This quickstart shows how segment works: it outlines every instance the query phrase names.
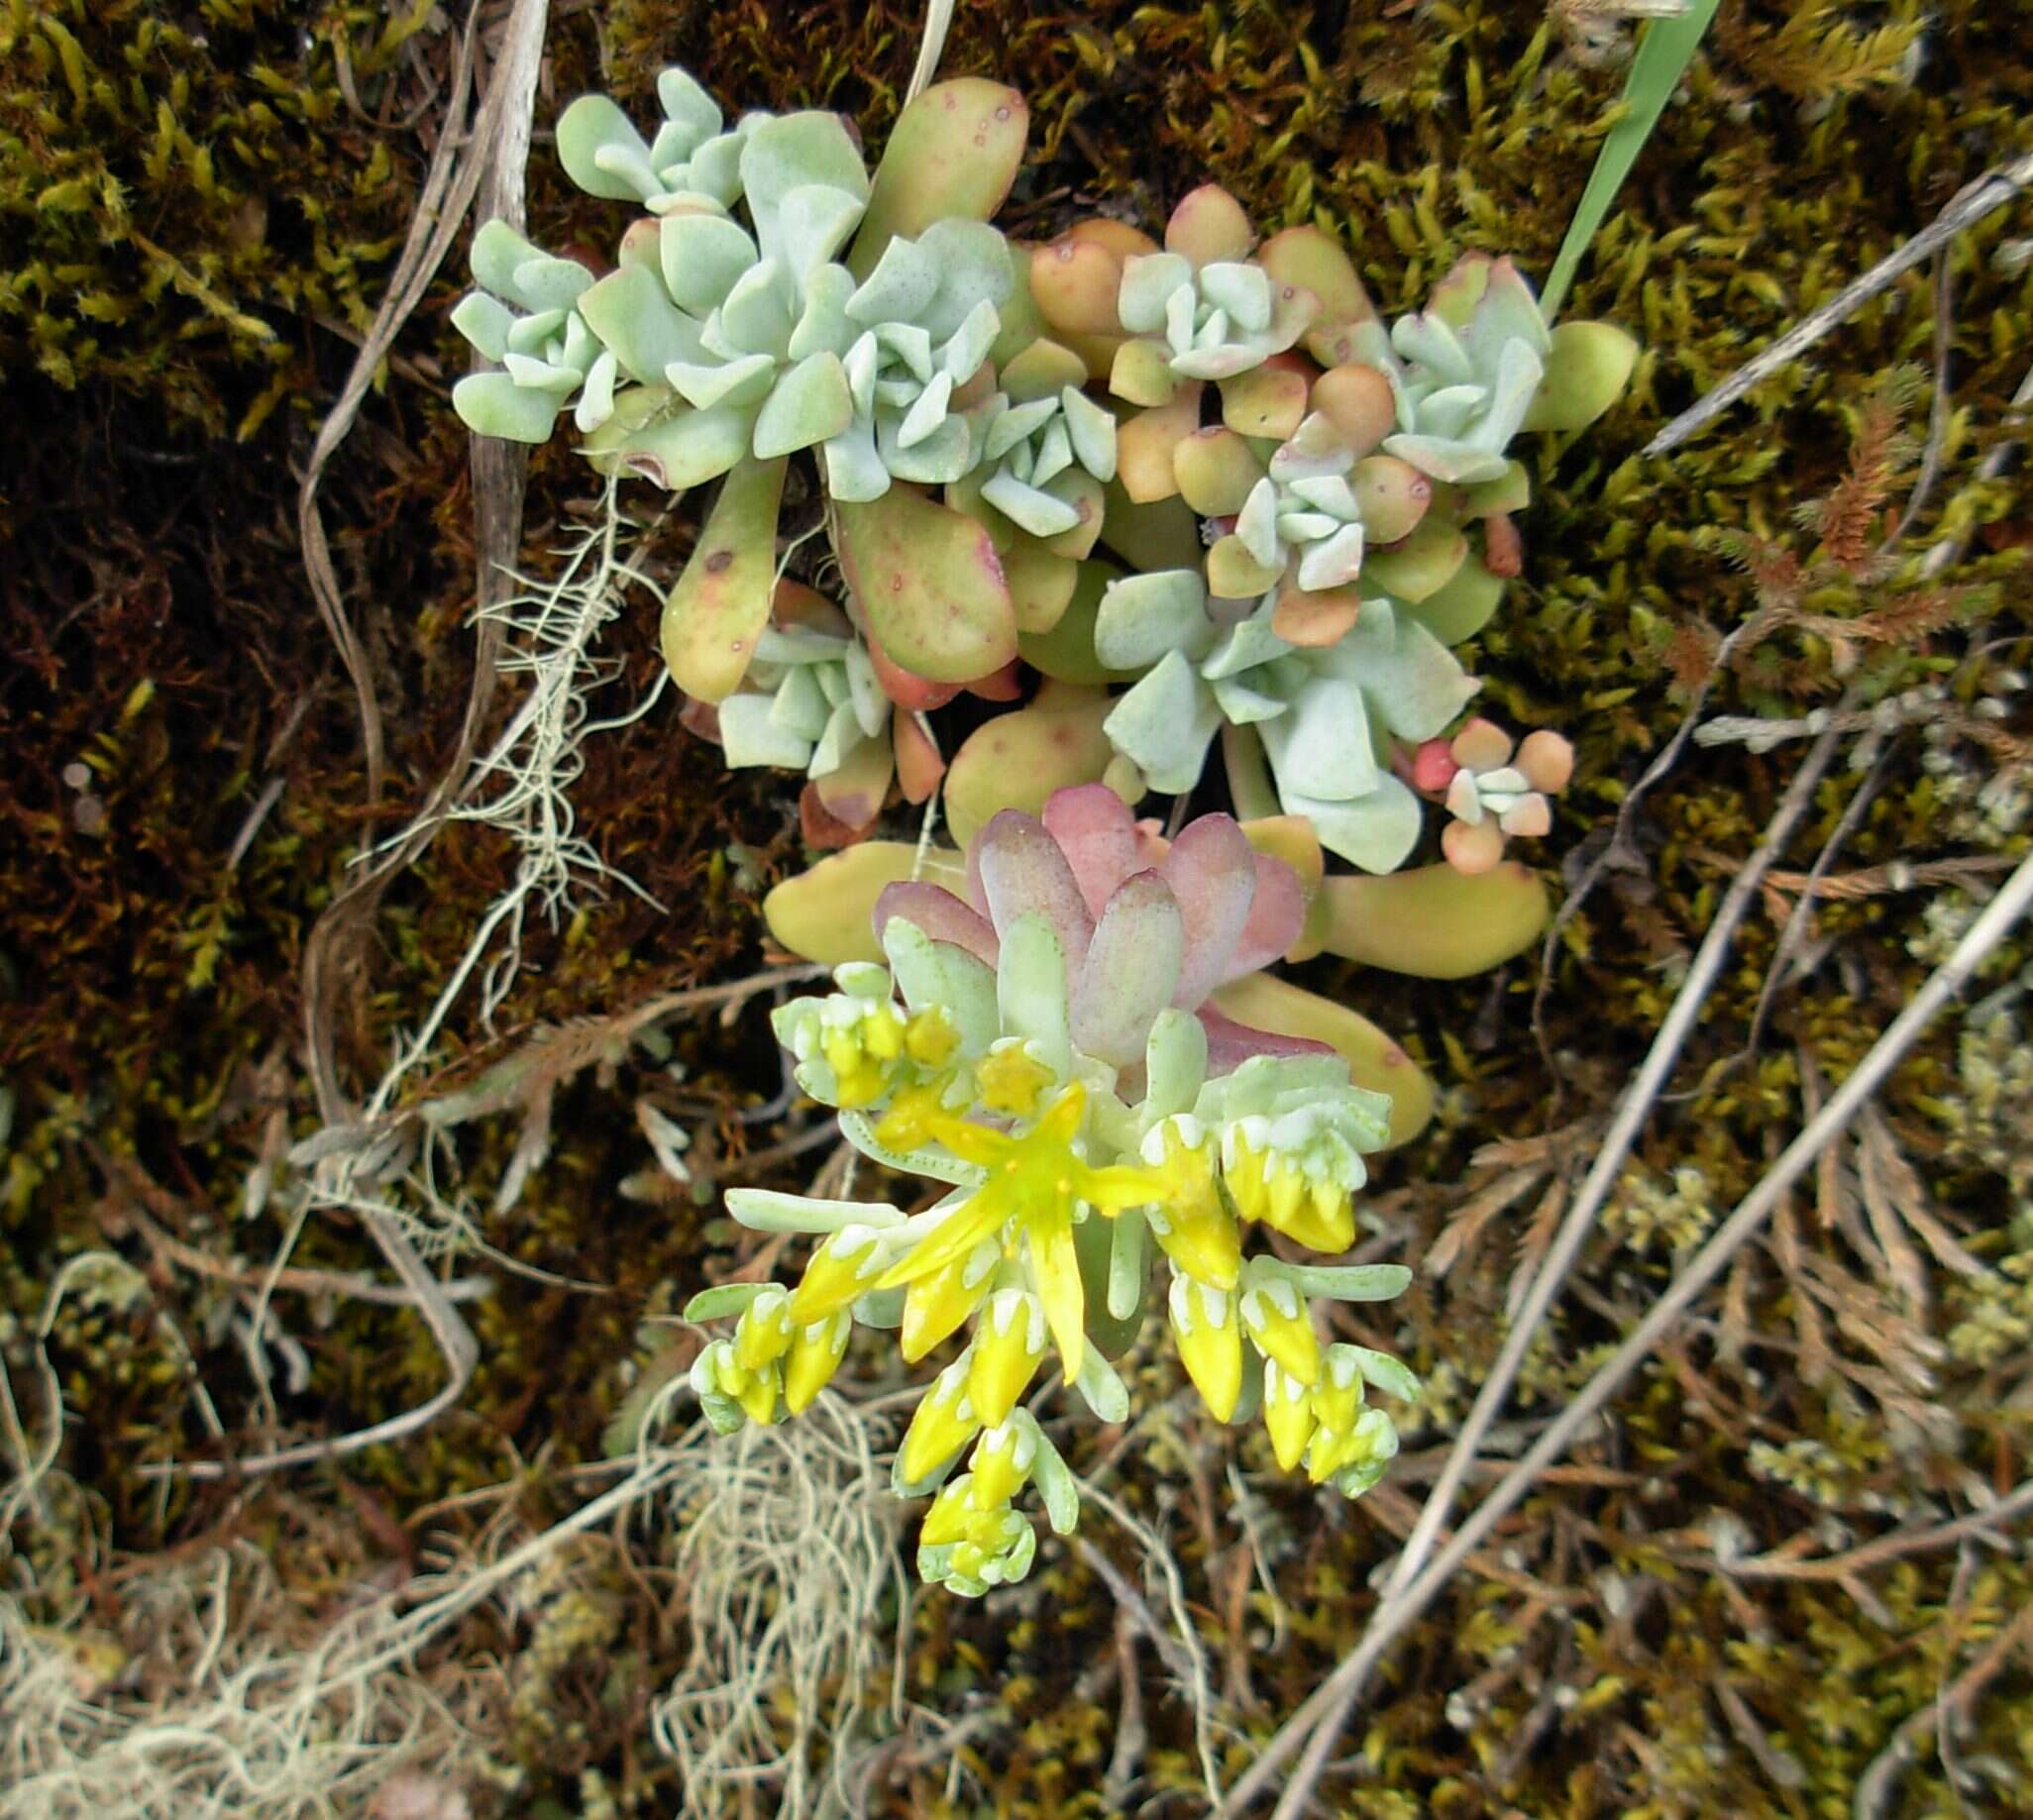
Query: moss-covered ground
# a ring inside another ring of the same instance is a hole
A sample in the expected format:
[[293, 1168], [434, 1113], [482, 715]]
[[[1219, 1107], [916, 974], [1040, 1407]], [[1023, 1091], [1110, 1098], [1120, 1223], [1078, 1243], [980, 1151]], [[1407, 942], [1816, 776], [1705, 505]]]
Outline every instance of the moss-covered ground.
[[[144, 1273], [122, 1296], [72, 1293], [49, 1335], [74, 1490], [23, 1518], [0, 1596], [118, 1637], [132, 1576], [229, 1542], [267, 1551], [302, 1613], [336, 1609], [356, 1583], [484, 1552], [575, 1507], [604, 1432], [684, 1330], [655, 1323], [758, 1242], [658, 1173], [637, 1108], [646, 1099], [689, 1130], [702, 1178], [807, 1181], [826, 1150], [763, 1156], [796, 1135], [757, 1009], [579, 1045], [550, 1105], [551, 1146], [505, 1213], [484, 1212], [523, 1127], [516, 1108], [460, 1126], [457, 1187], [481, 1213], [480, 1368], [462, 1406], [427, 1432], [276, 1479], [191, 1483], [147, 1467], [357, 1429], [430, 1396], [442, 1366], [415, 1315], [340, 1295], [276, 1295], [271, 1407], [237, 1337], [291, 1221], [282, 1150], [320, 1125], [302, 1059], [306, 935], [364, 845], [398, 828], [434, 785], [459, 739], [476, 587], [468, 440], [446, 404], [464, 351], [446, 325], [462, 274], [448, 268], [328, 472], [324, 506], [388, 734], [390, 783], [370, 803], [352, 688], [310, 599], [297, 546], [295, 484], [406, 232], [464, 18], [350, 0], [6, 0], [0, 13], [0, 1345], [31, 1435], [48, 1433], [34, 1328], [66, 1259], [111, 1250]], [[1766, 616], [1715, 681], [1707, 711], [1789, 717], [1857, 688], [1866, 705], [1933, 689], [1856, 770], [1839, 762], [1745, 927], [1673, 1084], [1532, 1358], [1507, 1430], [1513, 1447], [1590, 1372], [1939, 959], [2000, 870], [2026, 851], [2026, 558], [2033, 522], [2018, 471], [1975, 478], [2033, 356], [2033, 205], [2016, 202], [1923, 264], [1673, 455], [1639, 453], [1665, 420], [1936, 215], [1965, 183], [2033, 150], [2033, 29], [1996, 0], [1731, 0], [1585, 267], [1567, 312], [1622, 323], [1645, 356], [1614, 413], [1570, 448], [1547, 447], [1525, 521], [1527, 580], [1479, 643], [1491, 698], [1576, 739], [1581, 769], [1538, 859], [1570, 884], [1606, 840], [1720, 638]], [[2022, 937], [1976, 988], [1980, 1012], [1958, 1010], [1878, 1097], [1873, 1114], [1404, 1641], [1321, 1786], [1319, 1811], [1365, 1817], [1841, 1815], [1896, 1736], [2033, 1601], [2033, 1569], [1983, 1539], [1900, 1550], [2033, 1474], [2033, 1091]], [[1215, 1674], [1218, 1756], [1230, 1775], [1354, 1641], [1390, 1556], [1493, 1354], [1515, 1274], [1561, 1209], [1722, 894], [1757, 844], [1805, 742], [1693, 746], [1634, 817], [1609, 874], [1563, 929], [1535, 1029], [1536, 955], [1490, 978], [1440, 985], [1316, 968], [1313, 982], [1402, 1034], [1445, 1089], [1442, 1117], [1378, 1173], [1374, 1252], [1420, 1267], [1413, 1291], [1363, 1330], [1403, 1350], [1429, 1392], [1393, 1476], [1369, 1500], [1322, 1499], [1272, 1471], [1264, 1440], [1192, 1415], [1161, 1345], [1133, 1371], [1138, 1431], [1087, 1435], [1075, 1458], [1167, 1542]], [[1412, 305], [1464, 250], [1507, 252], [1544, 273], [1622, 81], [1615, 9], [1583, 0], [1322, 0], [1315, 7], [961, 4], [944, 73], [992, 73], [1033, 108], [1011, 232], [1042, 237], [1096, 208], [1151, 223], [1205, 180], [1230, 185], [1266, 229], [1312, 219], [1343, 235], [1387, 312]], [[870, 1758], [869, 1812], [1068, 1816], [1205, 1806], [1185, 1705], [1132, 1640], [1119, 1649], [1119, 1599], [1087, 1557], [1051, 1543], [1028, 1583], [979, 1604], [920, 1597], [900, 1664], [900, 1708], [959, 1723]], [[435, 1070], [410, 1091], [443, 1095], [583, 1020], [763, 964], [762, 889], [802, 862], [789, 780], [721, 771], [663, 709], [588, 745], [581, 829], [663, 908], [619, 890], [530, 932], [524, 970], [489, 1029], [456, 1014]], [[645, 1714], [692, 1645], [677, 1592], [650, 1552], [588, 1542], [521, 1601], [496, 1602], [439, 1642], [431, 1672], [501, 1696], [470, 1708], [500, 1785], [475, 1788], [476, 1812], [701, 1812], [654, 1748]], [[829, 105], [880, 142], [916, 49], [918, 19], [888, 0], [554, 8], [529, 173], [535, 238], [608, 239], [611, 207], [573, 193], [552, 166], [543, 128], [572, 93], [646, 97], [657, 68], [681, 62], [739, 105]], [[448, 830], [388, 895], [350, 952], [332, 1037], [355, 1092], [441, 987], [513, 856], [486, 830]], [[2033, 1811], [2033, 1661], [2006, 1654], [1912, 1762], [1877, 1813]], [[535, 456], [524, 537], [530, 570], [593, 509], [595, 490], [562, 439]], [[1871, 793], [1746, 1055], [1781, 928], [1860, 788]], [[619, 677], [597, 698], [623, 712], [657, 670], [654, 600], [640, 593], [611, 634]], [[379, 1265], [359, 1227], [318, 1216], [295, 1265], [348, 1272]], [[1833, 558], [1963, 546], [1936, 588]], [[1084, 1535], [1131, 1575], [1137, 1543], [1092, 1511]], [[685, 552], [683, 525], [658, 530], [639, 554], [667, 577]], [[893, 1692], [877, 1689], [857, 1749], [881, 1743]], [[1903, 442], [1873, 401], [1911, 394]], [[1795, 518], [1850, 480], [1844, 512]]]

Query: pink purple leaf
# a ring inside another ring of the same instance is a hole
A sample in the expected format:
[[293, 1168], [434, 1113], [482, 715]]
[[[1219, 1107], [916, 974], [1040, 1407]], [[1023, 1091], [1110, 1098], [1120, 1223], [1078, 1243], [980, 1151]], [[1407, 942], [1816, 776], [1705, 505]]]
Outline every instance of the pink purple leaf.
[[1101, 783], [1056, 791], [1043, 806], [1043, 825], [1065, 854], [1090, 913], [1099, 918], [1113, 894], [1129, 876], [1149, 863], [1140, 853], [1137, 828], [1130, 810], [1115, 791]]
[[1171, 1004], [1191, 1011], [1227, 977], [1230, 958], [1249, 916], [1256, 883], [1254, 851], [1232, 817], [1212, 813], [1187, 824], [1173, 843], [1160, 868], [1179, 905], [1184, 930], [1184, 953]]
[[1095, 925], [1067, 858], [1039, 820], [1016, 810], [1004, 810], [993, 817], [977, 838], [969, 857], [970, 879], [978, 904], [999, 933], [1006, 931], [1016, 917], [1028, 912], [1044, 915], [1058, 934], [1069, 977], [1078, 978], [1092, 939]]
[[1077, 1048], [1122, 1068], [1141, 1061], [1149, 1029], [1158, 1013], [1170, 1003], [1176, 990], [1185, 943], [1184, 922], [1177, 900], [1161, 875], [1150, 870], [1130, 877], [1112, 897], [1095, 928], [1084, 966], [1072, 972], [1071, 1029]]
[[907, 919], [932, 940], [954, 943], [993, 968], [999, 957], [999, 937], [990, 922], [949, 891], [930, 883], [907, 881], [888, 885], [879, 896], [873, 918], [877, 942], [882, 944], [887, 924], [894, 918]]

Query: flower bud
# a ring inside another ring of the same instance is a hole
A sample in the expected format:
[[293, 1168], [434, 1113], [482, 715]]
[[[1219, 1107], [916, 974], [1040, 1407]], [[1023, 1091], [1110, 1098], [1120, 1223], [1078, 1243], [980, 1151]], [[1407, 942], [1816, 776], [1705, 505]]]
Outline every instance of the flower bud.
[[1175, 1266], [1188, 1275], [1222, 1290], [1234, 1288], [1240, 1268], [1240, 1232], [1234, 1217], [1223, 1203], [1215, 1174], [1216, 1148], [1196, 1122], [1168, 1119], [1146, 1135], [1141, 1155], [1162, 1184], [1161, 1197], [1146, 1214], [1147, 1223]]
[[886, 1256], [875, 1228], [854, 1223], [827, 1236], [814, 1252], [788, 1306], [788, 1316], [794, 1327], [811, 1326], [846, 1308], [875, 1285]]
[[981, 1240], [971, 1252], [907, 1285], [900, 1339], [902, 1353], [907, 1362], [916, 1362], [955, 1331], [975, 1312], [982, 1302], [1002, 1254], [999, 1242], [992, 1237]]
[[1268, 1359], [1275, 1360], [1290, 1377], [1310, 1386], [1319, 1372], [1319, 1349], [1308, 1307], [1292, 1283], [1261, 1268], [1261, 1260], [1253, 1260], [1245, 1276], [1240, 1305], [1242, 1321], [1258, 1350]]
[[774, 1362], [753, 1370], [740, 1362], [732, 1342], [720, 1339], [707, 1346], [694, 1366], [693, 1378], [696, 1388], [733, 1400], [752, 1423], [766, 1427], [775, 1420], [782, 1380]]
[[1022, 1288], [1007, 1288], [994, 1293], [977, 1328], [967, 1393], [982, 1424], [993, 1426], [1003, 1422], [1030, 1382], [1045, 1352], [1047, 1330], [1043, 1308], [1037, 1297]]
[[1004, 1038], [975, 1069], [981, 1105], [988, 1111], [1009, 1118], [1027, 1119], [1036, 1117], [1043, 1092], [1057, 1083], [1051, 1068], [1029, 1055], [1020, 1042]]
[[1284, 1371], [1275, 1359], [1265, 1359], [1263, 1389], [1263, 1414], [1279, 1469], [1292, 1472], [1305, 1454], [1316, 1428], [1311, 1382]]
[[969, 1463], [973, 1506], [983, 1512], [1009, 1503], [1027, 1480], [1036, 1455], [1036, 1444], [1030, 1432], [1017, 1423], [1007, 1421], [984, 1431]]
[[1348, 1432], [1335, 1437], [1324, 1429], [1315, 1434], [1307, 1457], [1309, 1473], [1315, 1484], [1331, 1480], [1346, 1497], [1357, 1497], [1377, 1483], [1400, 1446], [1397, 1433], [1387, 1414], [1379, 1409], [1364, 1409]]
[[1312, 1249], [1333, 1252], [1346, 1249], [1353, 1242], [1354, 1225], [1350, 1195], [1367, 1178], [1360, 1154], [1345, 1132], [1321, 1116], [1316, 1108], [1274, 1121], [1252, 1116], [1230, 1126], [1224, 1137], [1224, 1178], [1242, 1216], [1265, 1224]]
[[734, 1356], [743, 1368], [752, 1372], [780, 1360], [791, 1347], [796, 1331], [788, 1315], [791, 1293], [773, 1284], [752, 1300], [742, 1315], [733, 1336]]
[[959, 1596], [978, 1597], [995, 1585], [1019, 1582], [1028, 1572], [1035, 1554], [1035, 1533], [1027, 1520], [1007, 1506], [971, 1517], [961, 1538], [950, 1545], [919, 1545], [918, 1564], [921, 1578], [942, 1584]]
[[983, 1426], [966, 1392], [972, 1357], [971, 1348], [940, 1373], [916, 1408], [899, 1453], [898, 1478], [907, 1485], [919, 1483], [957, 1454]]
[[962, 1539], [978, 1512], [972, 1500], [973, 1474], [962, 1473], [941, 1486], [921, 1527], [919, 1538], [919, 1548], [935, 1548], [948, 1546]]
[[1179, 1274], [1174, 1276], [1169, 1294], [1169, 1313], [1183, 1364], [1211, 1414], [1220, 1422], [1230, 1421], [1239, 1399], [1242, 1380], [1242, 1347], [1235, 1294]]
[[845, 1353], [853, 1326], [850, 1314], [843, 1309], [825, 1320], [798, 1330], [782, 1368], [785, 1402], [790, 1415], [802, 1414], [835, 1373]]

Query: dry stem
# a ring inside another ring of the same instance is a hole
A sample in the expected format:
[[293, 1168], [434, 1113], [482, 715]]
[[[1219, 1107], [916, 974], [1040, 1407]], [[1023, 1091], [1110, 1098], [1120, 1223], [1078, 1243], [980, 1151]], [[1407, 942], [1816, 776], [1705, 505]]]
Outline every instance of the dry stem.
[[[1385, 1595], [1361, 1642], [1294, 1714], [1231, 1790], [1221, 1812], [1238, 1816], [1269, 1783], [1285, 1761], [1304, 1744], [1315, 1777], [1333, 1739], [1328, 1721], [1340, 1722], [1387, 1650], [1446, 1585], [1457, 1568], [1556, 1461], [1627, 1378], [1651, 1355], [1667, 1333], [1873, 1094], [1950, 999], [1955, 996], [2033, 904], [2033, 859], [2022, 863], [1960, 942], [1746, 1199], [1735, 1209], [1632, 1334], [1555, 1418], [1530, 1451], [1475, 1510], [1415, 1579]], [[1279, 1811], [1300, 1812], [1312, 1785], [1303, 1763], [1288, 1784]]]

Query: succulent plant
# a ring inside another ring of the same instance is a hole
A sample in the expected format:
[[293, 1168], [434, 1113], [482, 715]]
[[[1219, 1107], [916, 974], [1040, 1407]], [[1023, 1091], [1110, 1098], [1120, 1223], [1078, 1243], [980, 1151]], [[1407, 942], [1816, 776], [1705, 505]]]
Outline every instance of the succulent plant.
[[844, 313], [850, 331], [860, 331], [840, 353], [852, 414], [824, 444], [827, 486], [834, 499], [862, 502], [882, 497], [894, 480], [932, 484], [957, 481], [974, 466], [979, 452], [962, 407], [967, 385], [981, 371], [1001, 327], [997, 305], [1008, 300], [1015, 282], [1002, 235], [984, 223], [955, 220], [937, 223], [916, 239], [893, 238], [870, 276], [845, 300]]
[[657, 215], [705, 202], [724, 210], [732, 207], [741, 193], [740, 153], [745, 134], [771, 117], [760, 112], [746, 115], [733, 131], [724, 132], [721, 110], [688, 72], [675, 66], [662, 72], [656, 85], [663, 117], [653, 142], [646, 142], [621, 109], [608, 97], [591, 93], [578, 98], [561, 113], [556, 130], [559, 159], [574, 182], [588, 193], [611, 199], [637, 201]]
[[1450, 865], [1463, 874], [1484, 874], [1501, 860], [1506, 837], [1538, 837], [1551, 830], [1551, 811], [1547, 799], [1561, 792], [1573, 773], [1573, 747], [1563, 736], [1546, 729], [1534, 730], [1516, 748], [1510, 735], [1488, 719], [1471, 719], [1449, 740], [1433, 739], [1421, 745], [1410, 761], [1409, 772], [1414, 788], [1443, 801], [1452, 819], [1443, 832], [1443, 848]]
[[1543, 377], [1552, 340], [1533, 293], [1510, 261], [1469, 258], [1455, 267], [1425, 311], [1401, 318], [1386, 335], [1379, 323], [1364, 324], [1353, 333], [1356, 356], [1385, 372], [1395, 395], [1398, 431], [1384, 440], [1384, 449], [1441, 482], [1471, 483], [1496, 480], [1505, 473], [1505, 449], [1521, 427]]
[[576, 421], [582, 432], [598, 428], [610, 411], [617, 364], [589, 329], [577, 305], [594, 276], [584, 265], [545, 254], [503, 221], [492, 220], [476, 232], [470, 252], [471, 270], [480, 288], [466, 296], [452, 313], [453, 326], [485, 358], [500, 364], [500, 371], [467, 375], [454, 388], [455, 408], [475, 432], [522, 443], [542, 443], [552, 435], [558, 415], [577, 397]]
[[1124, 257], [1116, 302], [1119, 325], [1132, 338], [1118, 352], [1111, 373], [1112, 389], [1134, 404], [1159, 405], [1169, 402], [1181, 380], [1229, 380], [1294, 346], [1320, 312], [1320, 299], [1301, 285], [1280, 281], [1249, 257], [1256, 240], [1243, 209], [1227, 190], [1207, 184], [1183, 198], [1167, 224], [1164, 251]]
[[1322, 846], [1371, 873], [1394, 870], [1415, 844], [1421, 823], [1419, 801], [1391, 769], [1392, 740], [1427, 740], [1452, 721], [1478, 686], [1423, 625], [1382, 597], [1364, 599], [1350, 629], [1333, 645], [1299, 647], [1277, 634], [1270, 603], [1227, 623], [1213, 615], [1203, 578], [1190, 570], [1124, 578], [1103, 595], [1095, 639], [1104, 663], [1148, 672], [1119, 700], [1106, 725], [1110, 738], [1161, 792], [1189, 791], [1200, 775], [1208, 746], [1224, 724], [1250, 732], [1266, 752], [1284, 812], [1308, 818]]
[[1038, 341], [1003, 371], [1000, 389], [988, 401], [981, 419], [981, 454], [986, 477], [980, 483], [981, 497], [1024, 531], [1039, 539], [1059, 537], [1087, 521], [1100, 528], [1104, 487], [1117, 473], [1117, 428], [1114, 416], [1081, 388], [1084, 373], [1075, 356], [1047, 341]]
[[816, 780], [839, 770], [861, 744], [887, 738], [892, 704], [882, 691], [872, 660], [841, 614], [836, 629], [813, 624], [768, 625], [761, 634], [743, 687], [717, 705], [717, 730], [727, 764], [734, 768], [762, 766], [801, 770]]
[[[970, 1472], [939, 1494], [921, 1543], [920, 1571], [965, 1594], [1023, 1574], [1032, 1549], [1010, 1498], [1034, 1478], [1060, 1532], [1078, 1517], [1070, 1479], [1016, 1406], [1049, 1353], [1102, 1420], [1122, 1420], [1127, 1393], [1106, 1359], [1132, 1338], [1162, 1255], [1167, 1312], [1190, 1376], [1219, 1420], [1240, 1419], [1260, 1405], [1279, 1460], [1358, 1496], [1395, 1448], [1388, 1423], [1367, 1420], [1354, 1378], [1314, 1340], [1308, 1298], [1382, 1299], [1401, 1291], [1410, 1274], [1395, 1266], [1311, 1267], [1244, 1253], [1244, 1222], [1261, 1222], [1306, 1245], [1345, 1248], [1353, 1234], [1348, 1199], [1388, 1130], [1387, 1102], [1349, 1084], [1345, 1062], [1327, 1045], [1270, 1037], [1204, 1009], [1207, 992], [1290, 946], [1302, 911], [1297, 879], [1217, 815], [1190, 824], [1155, 860], [1127, 809], [1106, 788], [1088, 787], [1052, 797], [1040, 821], [1009, 811], [985, 828], [968, 859], [972, 903], [930, 884], [898, 883], [883, 894], [875, 917], [889, 966], [853, 962], [837, 970], [835, 995], [786, 1005], [775, 1018], [805, 1092], [840, 1109], [842, 1132], [875, 1161], [948, 1184], [950, 1192], [926, 1213], [736, 1189], [727, 1201], [736, 1218], [771, 1231], [808, 1231], [821, 1238], [796, 1290], [744, 1293], [736, 1333], [702, 1352], [692, 1377], [715, 1426], [772, 1421], [802, 1408], [840, 1362], [852, 1321], [898, 1327], [905, 1358], [915, 1361], [970, 1323], [973, 1336], [921, 1400], [897, 1457], [896, 1487], [907, 1496], [935, 1489], [971, 1445]], [[1410, 1375], [1390, 1360], [1370, 1377], [1404, 1395]], [[725, 1291], [709, 1291], [694, 1316], [735, 1312]]]
[[[833, 260], [862, 218], [870, 186], [859, 153], [837, 116], [805, 112], [762, 121], [743, 134], [738, 150], [739, 185], [755, 230], [752, 236], [721, 210], [689, 206], [665, 215], [658, 232], [656, 270], [669, 303], [682, 315], [669, 327], [696, 344], [684, 355], [665, 361], [659, 375], [696, 412], [694, 431], [719, 448], [769, 461], [811, 446], [845, 429], [853, 414], [842, 357], [854, 337], [846, 310], [855, 287], [850, 273]], [[610, 310], [594, 313], [594, 325], [623, 342], [639, 337], [642, 325], [624, 320], [632, 312], [663, 313], [635, 280]], [[749, 428], [745, 451], [727, 428], [744, 415]]]
[[[1279, 1465], [1359, 1496], [1396, 1452], [1396, 1429], [1368, 1395], [1417, 1391], [1396, 1359], [1317, 1339], [1311, 1301], [1393, 1296], [1407, 1273], [1250, 1254], [1253, 1225], [1321, 1253], [1347, 1249], [1370, 1154], [1417, 1133], [1437, 1089], [1383, 1030], [1264, 969], [1325, 951], [1421, 977], [1459, 978], [1522, 950], [1547, 924], [1547, 889], [1503, 844], [1546, 828], [1573, 758], [1564, 740], [1459, 719], [1478, 687], [1448, 651], [1484, 626], [1522, 561], [1529, 473], [1507, 450], [1520, 430], [1576, 430], [1609, 406], [1632, 373], [1635, 345], [1601, 323], [1549, 324], [1511, 262], [1469, 255], [1394, 329], [1380, 322], [1343, 247], [1311, 225], [1258, 240], [1239, 203], [1213, 184], [1183, 198], [1158, 242], [1124, 221], [1086, 220], [1047, 247], [1013, 249], [990, 223], [1013, 183], [1028, 124], [1019, 96], [976, 78], [937, 84], [904, 109], [873, 178], [850, 127], [829, 112], [726, 116], [688, 74], [662, 76], [653, 136], [604, 96], [578, 99], [558, 120], [558, 156], [581, 188], [637, 209], [603, 277], [491, 222], [474, 238], [477, 284], [453, 320], [490, 363], [454, 393], [476, 431], [539, 443], [569, 408], [593, 467], [680, 490], [719, 482], [661, 621], [686, 725], [719, 740], [728, 763], [800, 770], [806, 843], [848, 847], [772, 891], [764, 914], [784, 945], [834, 967], [834, 991], [782, 1006], [775, 1022], [802, 1084], [871, 1160], [946, 1189], [927, 1209], [733, 1190], [736, 1219], [818, 1240], [797, 1285], [730, 1285], [694, 1299], [692, 1318], [735, 1322], [697, 1357], [692, 1380], [716, 1428], [773, 1422], [805, 1409], [843, 1363], [857, 1328], [896, 1328], [908, 1361], [966, 1334], [919, 1403], [895, 1468], [901, 1492], [937, 1492], [918, 1541], [921, 1575], [969, 1597], [1027, 1573], [1037, 1537], [1016, 1500], [1033, 1486], [1058, 1533], [1078, 1520], [1078, 1483], [1019, 1400], [1048, 1356], [1105, 1421], [1127, 1415], [1127, 1390], [1110, 1365], [1156, 1304], [1211, 1414], [1263, 1421]], [[1239, 821], [1204, 816], [1170, 839], [1131, 810], [1146, 789], [1190, 793], [1218, 733]], [[961, 690], [1016, 702], [1019, 655], [1047, 679], [1033, 699], [977, 727], [946, 766], [926, 716]], [[824, 530], [842, 582], [839, 605], [785, 578], [778, 522], [785, 501]], [[869, 839], [894, 788], [920, 802], [939, 787], [956, 850]], [[1403, 870], [1422, 828], [1423, 797], [1446, 807], [1443, 863]]]

